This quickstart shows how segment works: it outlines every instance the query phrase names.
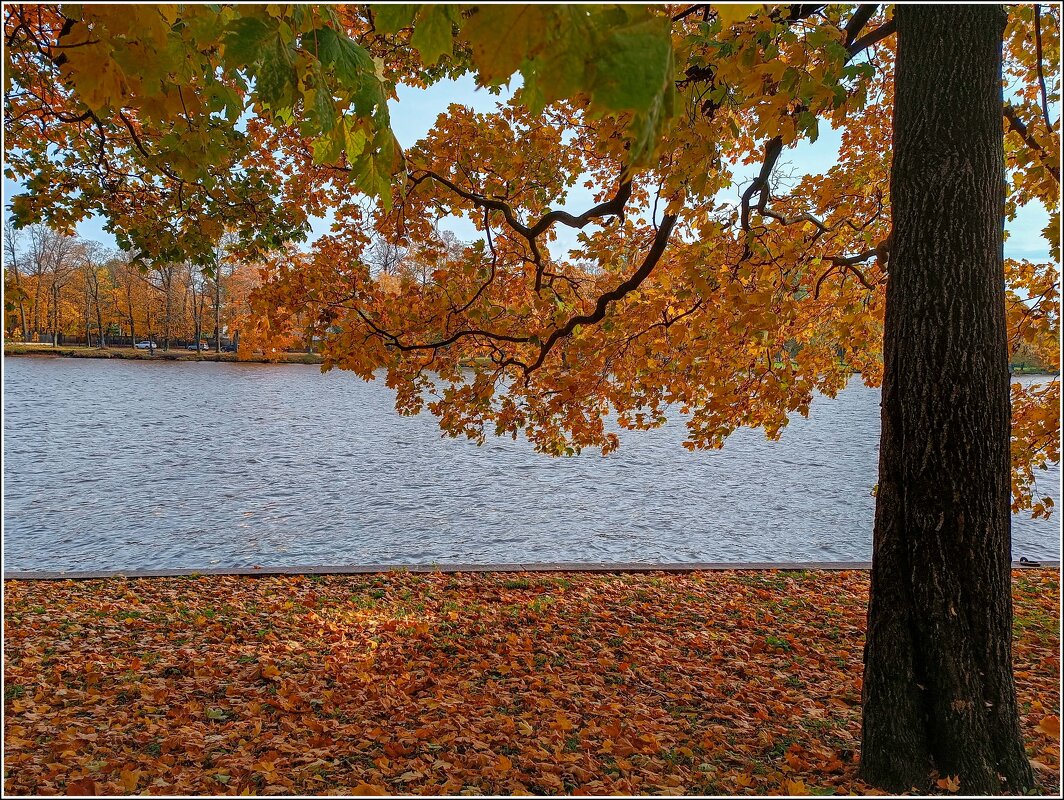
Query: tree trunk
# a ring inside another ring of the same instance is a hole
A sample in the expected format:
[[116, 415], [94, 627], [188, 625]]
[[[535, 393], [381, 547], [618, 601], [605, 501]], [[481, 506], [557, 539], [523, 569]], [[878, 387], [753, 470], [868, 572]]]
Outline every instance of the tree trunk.
[[1006, 15], [1001, 6], [895, 6], [898, 30], [891, 191], [893, 227], [886, 306], [880, 464], [865, 664], [861, 777], [891, 791], [926, 790], [932, 772], [960, 778], [962, 794], [1022, 793], [1034, 785], [1019, 726], [1011, 659], [1010, 404], [1003, 265], [1004, 172], [1002, 126], [1001, 46]]
[[164, 340], [163, 351], [168, 352], [170, 348], [172, 316], [172, 307], [171, 284], [169, 279], [166, 284], [165, 305], [164, 332]]
[[130, 329], [131, 346], [136, 345], [134, 310], [131, 295], [127, 289], [127, 306]]
[[58, 338], [60, 322], [60, 309], [59, 305], [60, 299], [60, 288], [53, 284], [51, 289], [52, 299], [52, 317], [53, 321], [52, 328], [52, 347], [59, 347]]
[[95, 294], [95, 307], [99, 336], [99, 347], [103, 348], [107, 348], [107, 342], [104, 331], [102, 320], [102, 312], [99, 295], [99, 290], [98, 285]]
[[13, 265], [13, 270], [15, 285], [18, 291], [19, 299], [19, 311], [22, 340], [27, 343], [31, 341], [29, 332], [27, 328], [27, 318], [24, 297], [22, 290], [20, 273], [17, 266]]
[[221, 264], [216, 261], [215, 287], [214, 306], [215, 340], [215, 347], [216, 353], [222, 353], [221, 340], [221, 330], [220, 326], [221, 308]]
[[85, 329], [86, 347], [91, 347], [91, 323], [90, 304], [91, 296], [89, 288], [88, 281], [86, 280], [84, 303], [84, 309], [83, 313]]

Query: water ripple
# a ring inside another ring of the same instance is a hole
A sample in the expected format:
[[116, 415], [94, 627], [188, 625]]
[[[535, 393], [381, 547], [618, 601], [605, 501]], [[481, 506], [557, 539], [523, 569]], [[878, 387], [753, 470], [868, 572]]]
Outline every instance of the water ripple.
[[[796, 417], [778, 442], [768, 442], [759, 431], [740, 430], [718, 451], [690, 453], [680, 446], [685, 430], [677, 420], [654, 431], [622, 434], [622, 450], [607, 457], [591, 452], [567, 460], [538, 456], [523, 442], [497, 438], [482, 446], [442, 437], [433, 417], [401, 418], [393, 411], [394, 394], [380, 382], [368, 384], [345, 372], [322, 373], [315, 367], [21, 358], [4, 360], [4, 509], [6, 565], [9, 570], [112, 569], [364, 563], [398, 564], [611, 561], [640, 562], [804, 560], [866, 560], [870, 557], [879, 432], [879, 393], [855, 380], [835, 401], [816, 397], [809, 418]], [[1014, 555], [1059, 559], [1058, 522], [1014, 517]], [[1060, 502], [1059, 469], [1046, 472], [1038, 488]]]

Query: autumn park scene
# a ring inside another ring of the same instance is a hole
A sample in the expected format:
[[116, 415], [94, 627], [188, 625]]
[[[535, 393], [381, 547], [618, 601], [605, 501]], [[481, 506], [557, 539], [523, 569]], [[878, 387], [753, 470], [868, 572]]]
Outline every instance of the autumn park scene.
[[4, 4], [3, 759], [5, 796], [544, 795], [1060, 795], [1060, 4]]

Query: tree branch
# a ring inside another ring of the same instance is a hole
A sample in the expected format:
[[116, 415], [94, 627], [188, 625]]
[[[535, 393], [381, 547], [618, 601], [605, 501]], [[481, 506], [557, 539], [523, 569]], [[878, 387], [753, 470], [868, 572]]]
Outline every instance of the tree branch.
[[628, 177], [621, 181], [614, 196], [577, 216], [561, 210], [554, 210], [547, 213], [531, 226], [522, 224], [509, 204], [501, 200], [487, 197], [464, 189], [445, 177], [431, 170], [423, 170], [420, 175], [411, 179], [413, 187], [428, 179], [434, 180], [480, 208], [501, 212], [509, 227], [525, 239], [532, 253], [532, 261], [536, 266], [535, 291], [541, 290], [545, 273], [542, 255], [537, 242], [537, 238], [557, 222], [576, 229], [581, 229], [594, 220], [611, 216], [623, 216], [624, 208], [632, 193], [632, 181]]
[[[677, 219], [676, 213], [664, 216], [649, 250], [639, 268], [628, 278], [610, 290], [600, 295], [592, 312], [573, 316], [562, 326], [553, 330], [545, 341], [541, 343], [538, 355], [530, 365], [513, 358], [502, 361], [501, 366], [512, 365], [521, 367], [526, 378], [543, 364], [547, 356], [560, 339], [571, 334], [578, 326], [593, 324], [602, 320], [610, 303], [620, 300], [633, 291], [653, 272], [667, 246], [670, 235]], [[356, 306], [351, 307], [372, 331], [400, 351], [438, 350], [470, 337], [481, 337], [489, 340], [520, 344], [532, 343], [540, 339], [535, 335], [516, 335], [500, 333], [483, 329], [462, 329], [438, 341], [406, 343], [399, 337], [376, 324], [362, 309]]]
[[683, 11], [678, 13], [672, 17], [672, 22], [677, 22], [681, 21], [692, 14], [702, 10], [706, 4], [694, 4]]
[[1034, 25], [1036, 52], [1036, 66], [1040, 89], [1043, 115], [1048, 129], [1052, 132], [1053, 126], [1050, 117], [1047, 96], [1047, 88], [1043, 68], [1042, 41], [1040, 17], [1041, 13], [1041, 9], [1040, 5], [1036, 3], [1033, 8], [1034, 18]]
[[605, 293], [599, 297], [594, 311], [590, 314], [573, 316], [562, 328], [555, 329], [541, 347], [540, 355], [532, 365], [524, 370], [526, 375], [541, 365], [553, 346], [559, 339], [572, 333], [577, 326], [597, 323], [602, 320], [610, 303], [621, 299], [634, 290], [652, 273], [665, 250], [671, 233], [677, 219], [678, 214], [666, 214], [663, 218], [652, 244], [639, 269], [626, 280], [610, 291]]
[[896, 22], [893, 16], [890, 20], [878, 28], [866, 34], [852, 43], [848, 48], [849, 55], [847, 61], [851, 60], [864, 50], [892, 34], [896, 32]]
[[[1018, 134], [1023, 141], [1028, 147], [1037, 152], [1045, 159], [1048, 155], [1043, 147], [1034, 139], [1025, 123], [1020, 119], [1014, 106], [1010, 103], [1006, 102], [1003, 107], [1003, 114], [1008, 123], [1011, 130]], [[1042, 164], [1059, 184], [1060, 178], [1059, 167], [1055, 167], [1047, 163]]]
[[846, 26], [844, 30], [846, 35], [845, 46], [848, 48], [852, 45], [871, 17], [874, 15], [878, 8], [878, 4], [862, 4], [857, 7]]

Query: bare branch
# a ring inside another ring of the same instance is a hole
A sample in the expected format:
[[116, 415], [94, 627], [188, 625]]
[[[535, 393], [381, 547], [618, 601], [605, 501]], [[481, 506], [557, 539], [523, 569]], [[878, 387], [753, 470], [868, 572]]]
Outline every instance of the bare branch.
[[523, 225], [509, 204], [496, 198], [489, 198], [462, 188], [447, 178], [427, 169], [411, 179], [413, 188], [427, 179], [434, 180], [479, 207], [501, 212], [509, 227], [525, 239], [532, 254], [532, 261], [536, 266], [535, 288], [537, 292], [541, 290], [546, 272], [537, 238], [557, 222], [573, 228], [581, 229], [594, 220], [612, 216], [623, 216], [625, 206], [632, 194], [632, 183], [630, 178], [622, 179], [614, 196], [577, 216], [561, 210], [550, 211], [531, 226]]

